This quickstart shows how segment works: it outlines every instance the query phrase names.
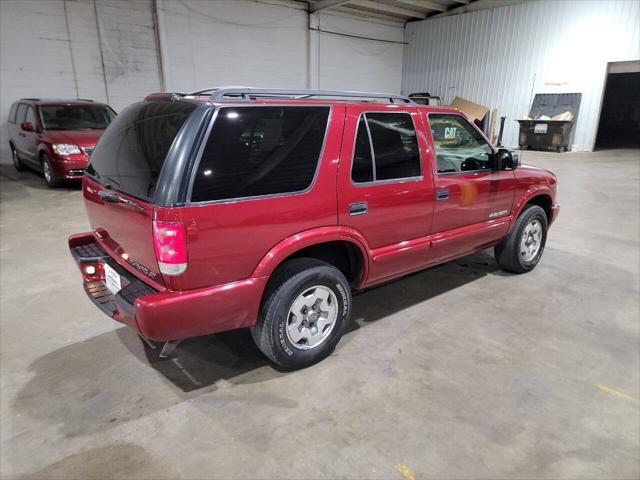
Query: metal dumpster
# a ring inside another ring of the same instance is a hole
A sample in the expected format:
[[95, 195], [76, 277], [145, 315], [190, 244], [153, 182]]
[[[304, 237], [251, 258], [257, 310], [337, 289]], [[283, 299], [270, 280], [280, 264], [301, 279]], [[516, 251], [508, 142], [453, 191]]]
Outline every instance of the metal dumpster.
[[[572, 140], [573, 126], [577, 118], [581, 99], [581, 93], [567, 93], [563, 94], [536, 94], [529, 114], [529, 119], [520, 120], [519, 146], [524, 149], [530, 148], [535, 149], [562, 151], [569, 150]], [[573, 116], [572, 120], [560, 120], [552, 118], [569, 111]], [[549, 119], [539, 120], [543, 116], [549, 117]]]

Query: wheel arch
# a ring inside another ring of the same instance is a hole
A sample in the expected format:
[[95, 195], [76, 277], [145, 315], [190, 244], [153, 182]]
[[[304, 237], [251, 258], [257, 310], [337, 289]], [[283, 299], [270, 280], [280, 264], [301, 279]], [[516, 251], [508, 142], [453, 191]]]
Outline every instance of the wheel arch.
[[280, 266], [285, 262], [293, 258], [306, 257], [319, 259], [333, 265], [344, 273], [354, 289], [361, 286], [368, 275], [369, 265], [369, 257], [365, 239], [355, 230], [338, 227], [328, 228], [324, 227], [307, 231], [291, 236], [274, 246], [262, 259], [253, 273], [252, 277], [268, 277]]

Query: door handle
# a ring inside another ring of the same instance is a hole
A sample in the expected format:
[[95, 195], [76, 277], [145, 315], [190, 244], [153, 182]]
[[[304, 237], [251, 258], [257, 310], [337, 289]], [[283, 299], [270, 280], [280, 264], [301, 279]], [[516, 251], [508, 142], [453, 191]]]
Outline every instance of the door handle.
[[358, 203], [353, 203], [349, 204], [349, 215], [353, 216], [362, 215], [366, 214], [368, 211], [368, 203], [366, 202], [356, 202]]
[[449, 197], [449, 190], [447, 189], [440, 189], [436, 191], [436, 200], [440, 201], [441, 200], [447, 200]]

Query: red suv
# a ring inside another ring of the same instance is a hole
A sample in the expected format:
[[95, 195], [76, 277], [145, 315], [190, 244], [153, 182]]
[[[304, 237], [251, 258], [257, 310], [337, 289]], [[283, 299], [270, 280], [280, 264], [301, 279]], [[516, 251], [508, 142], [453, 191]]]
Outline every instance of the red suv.
[[8, 120], [8, 130], [13, 163], [18, 172], [24, 170], [28, 167], [43, 172], [47, 185], [53, 188], [60, 186], [63, 180], [81, 180], [89, 158], [98, 140], [106, 128], [117, 115], [108, 105], [88, 100], [45, 100], [33, 98], [24, 98], [14, 103], [11, 108]]
[[339, 341], [351, 316], [353, 292], [493, 246], [500, 267], [519, 274], [533, 269], [543, 254], [548, 227], [557, 216], [556, 177], [546, 170], [520, 165], [516, 153], [494, 148], [472, 122], [456, 109], [417, 105], [406, 97], [358, 92], [289, 91], [272, 89], [220, 88], [187, 95], [156, 94], [125, 109], [107, 130], [91, 158], [83, 185], [85, 205], [93, 231], [70, 236], [69, 247], [83, 274], [85, 289], [96, 305], [114, 319], [123, 322], [148, 339], [166, 342], [161, 355], [168, 356], [180, 339], [250, 326], [257, 345], [273, 362], [287, 368], [305, 367], [327, 356]]

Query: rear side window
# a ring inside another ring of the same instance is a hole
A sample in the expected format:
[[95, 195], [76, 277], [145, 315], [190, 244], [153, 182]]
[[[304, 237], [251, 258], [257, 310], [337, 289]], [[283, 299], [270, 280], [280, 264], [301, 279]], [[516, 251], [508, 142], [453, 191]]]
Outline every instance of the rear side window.
[[169, 149], [183, 124], [197, 106], [191, 102], [144, 101], [132, 105], [119, 114], [106, 130], [92, 154], [87, 173], [104, 185], [110, 184], [113, 188], [141, 199], [151, 199], [155, 191], [155, 187]]
[[[415, 128], [410, 113], [365, 113], [361, 118], [359, 122], [352, 168], [352, 179], [355, 183], [359, 183], [417, 177], [421, 175], [421, 163]], [[366, 149], [370, 150], [373, 145], [372, 174], [367, 173], [368, 164], [372, 163], [367, 159]]]
[[11, 108], [8, 119], [9, 123], [16, 123], [16, 116], [18, 103], [14, 103]]
[[329, 107], [225, 107], [220, 109], [194, 178], [191, 201], [197, 202], [233, 199], [300, 192], [310, 187], [313, 181], [323, 146], [329, 114]]
[[25, 122], [26, 113], [27, 109], [27, 105], [25, 104], [19, 104], [17, 110], [17, 114], [16, 118], [18, 123], [22, 124], [21, 123]]
[[31, 123], [35, 128], [35, 117], [33, 109], [31, 106], [28, 106], [26, 115], [25, 120], [25, 122]]

